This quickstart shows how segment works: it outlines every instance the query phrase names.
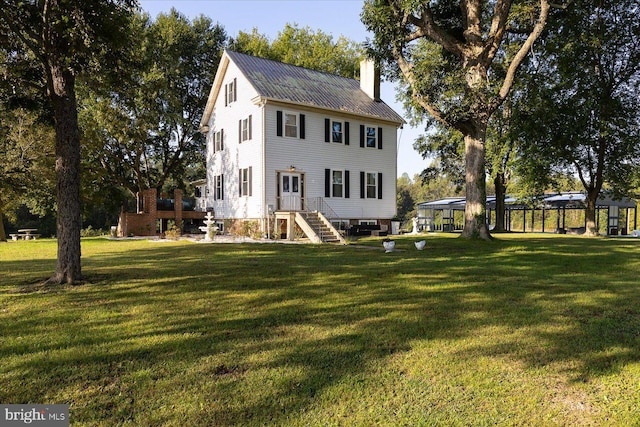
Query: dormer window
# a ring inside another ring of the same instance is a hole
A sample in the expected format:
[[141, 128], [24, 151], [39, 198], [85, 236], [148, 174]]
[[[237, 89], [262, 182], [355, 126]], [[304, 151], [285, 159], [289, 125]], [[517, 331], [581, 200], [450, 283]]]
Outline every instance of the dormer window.
[[227, 106], [233, 102], [237, 101], [237, 79], [234, 78], [233, 80], [225, 85], [225, 106]]

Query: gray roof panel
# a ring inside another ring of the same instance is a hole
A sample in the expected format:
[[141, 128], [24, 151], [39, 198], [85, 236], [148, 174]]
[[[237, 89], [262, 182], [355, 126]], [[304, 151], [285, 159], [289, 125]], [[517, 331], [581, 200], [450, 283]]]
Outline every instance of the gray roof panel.
[[404, 119], [400, 116], [384, 102], [371, 99], [365, 92], [360, 89], [360, 83], [356, 80], [253, 56], [227, 50], [228, 55], [254, 87], [260, 96], [274, 100], [312, 106], [354, 114], [368, 116], [394, 122], [400, 124], [405, 123]]

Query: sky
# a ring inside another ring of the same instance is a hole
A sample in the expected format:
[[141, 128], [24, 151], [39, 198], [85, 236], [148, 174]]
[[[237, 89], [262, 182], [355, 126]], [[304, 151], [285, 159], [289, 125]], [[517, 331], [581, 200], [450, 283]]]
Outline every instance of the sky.
[[[158, 14], [169, 11], [172, 7], [191, 19], [202, 14], [219, 23], [230, 37], [235, 37], [240, 31], [251, 32], [253, 27], [273, 41], [286, 24], [296, 24], [300, 27], [309, 27], [314, 30], [319, 30], [332, 35], [335, 40], [342, 35], [358, 43], [363, 42], [372, 37], [360, 20], [360, 15], [364, 1], [360, 0], [141, 0], [140, 4], [142, 9], [155, 19]], [[423, 131], [405, 124], [403, 128], [398, 130], [398, 177], [406, 173], [412, 178], [428, 166], [426, 161], [413, 148], [413, 142]], [[396, 91], [393, 83], [383, 81], [381, 87], [381, 98], [406, 120], [404, 109], [396, 100]]]

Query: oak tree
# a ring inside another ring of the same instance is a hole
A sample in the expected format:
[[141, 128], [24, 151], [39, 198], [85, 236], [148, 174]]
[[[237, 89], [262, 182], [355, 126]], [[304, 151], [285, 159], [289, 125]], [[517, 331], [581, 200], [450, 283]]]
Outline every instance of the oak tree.
[[98, 65], [95, 60], [98, 53], [104, 59], [122, 39], [120, 30], [125, 24], [136, 1], [130, 0], [118, 0], [107, 2], [79, 0], [41, 0], [30, 2], [15, 0], [0, 0], [0, 28], [7, 37], [2, 39], [3, 44], [19, 42], [20, 48], [31, 53], [41, 68], [55, 127], [55, 158], [57, 205], [57, 228], [58, 247], [56, 269], [49, 282], [74, 284], [82, 280], [80, 239], [81, 219], [80, 192], [80, 136], [78, 125], [75, 85], [78, 74]]
[[[514, 2], [507, 0], [488, 1], [474, 0], [462, 0], [458, 3], [439, 1], [393, 0], [368, 0], [363, 10], [362, 20], [375, 37], [370, 43], [370, 54], [388, 66], [387, 74], [403, 83], [409, 102], [408, 106], [417, 114], [427, 115], [462, 134], [465, 146], [465, 179], [466, 199], [464, 237], [491, 239], [486, 220], [485, 144], [488, 123], [491, 116], [505, 100], [512, 86], [518, 69], [544, 28], [550, 8], [547, 0]], [[521, 35], [519, 48], [510, 53], [502, 46], [508, 31]]]

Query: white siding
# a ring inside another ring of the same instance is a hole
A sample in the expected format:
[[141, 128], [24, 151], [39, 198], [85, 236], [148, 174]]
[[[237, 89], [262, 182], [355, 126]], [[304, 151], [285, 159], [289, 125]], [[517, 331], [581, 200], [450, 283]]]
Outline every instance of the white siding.
[[[216, 219], [231, 218], [263, 218], [263, 178], [262, 121], [261, 108], [253, 104], [251, 100], [258, 94], [231, 61], [222, 82], [223, 85], [215, 102], [213, 112], [209, 121], [209, 131], [207, 137], [207, 182], [208, 190], [207, 205], [215, 210]], [[239, 169], [252, 168], [252, 196], [240, 196]], [[247, 118], [251, 115], [252, 122], [252, 136], [251, 140], [240, 143], [239, 138], [239, 121]], [[214, 200], [214, 175], [224, 175], [224, 200]], [[225, 105], [225, 85], [236, 79], [236, 85], [237, 96], [236, 101]], [[219, 152], [213, 153], [214, 136], [220, 129], [224, 129], [224, 149]]]
[[[252, 86], [244, 77], [231, 60], [227, 68], [208, 123], [209, 129], [207, 136], [207, 184], [206, 203], [208, 208], [213, 208], [216, 219], [235, 218], [266, 218], [268, 205], [278, 206], [277, 173], [290, 171], [292, 165], [298, 173], [304, 174], [304, 196], [307, 201], [321, 197], [341, 219], [390, 219], [396, 215], [396, 191], [397, 129], [395, 125], [338, 112], [332, 113], [268, 102], [264, 105], [256, 105], [253, 101], [258, 95]], [[277, 111], [305, 114], [305, 138], [291, 138], [277, 135]], [[325, 197], [325, 169], [349, 171], [349, 197]], [[360, 172], [382, 173], [382, 198], [360, 198]], [[349, 123], [349, 146], [343, 143], [325, 142], [325, 118]], [[383, 130], [383, 149], [360, 147], [360, 125], [369, 125]], [[252, 196], [240, 196], [239, 170], [250, 167], [252, 171]], [[239, 121], [248, 118], [250, 114], [252, 119], [252, 137], [250, 141], [239, 142]], [[225, 106], [225, 85], [236, 79], [237, 100]], [[214, 200], [215, 188], [214, 176], [224, 175], [224, 200]], [[224, 129], [224, 150], [214, 153], [214, 134]]]
[[[298, 173], [305, 173], [305, 196], [308, 200], [321, 196], [342, 219], [389, 219], [396, 215], [396, 127], [359, 117], [308, 111], [268, 104], [266, 108], [266, 185], [267, 189], [266, 200], [267, 204], [277, 205], [277, 193], [276, 176], [278, 171], [285, 172], [293, 165]], [[305, 114], [305, 139], [281, 137], [277, 135], [276, 123], [278, 110]], [[333, 197], [325, 198], [325, 169], [348, 170], [350, 177], [350, 197]], [[382, 189], [383, 199], [369, 199], [360, 197], [360, 171], [380, 173], [383, 175]], [[344, 143], [325, 142], [325, 118], [349, 122], [349, 146]], [[360, 125], [372, 125], [383, 129], [383, 149], [360, 147]]]

